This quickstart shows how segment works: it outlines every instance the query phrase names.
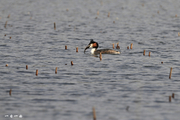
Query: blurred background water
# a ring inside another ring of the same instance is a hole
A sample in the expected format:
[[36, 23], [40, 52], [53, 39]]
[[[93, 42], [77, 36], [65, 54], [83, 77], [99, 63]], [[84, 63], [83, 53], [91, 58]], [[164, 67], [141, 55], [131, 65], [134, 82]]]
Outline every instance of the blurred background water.
[[[58, 0], [1, 0], [0, 9], [0, 66], [0, 108], [1, 106], [0, 115], [1, 119], [6, 120], [14, 118], [19, 119], [19, 115], [23, 115], [21, 119], [30, 120], [92, 120], [92, 106], [96, 109], [97, 120], [101, 119], [107, 120], [178, 120], [180, 117], [179, 97], [180, 93], [180, 67], [180, 58], [179, 39], [178, 32], [180, 32], [180, 2], [177, 0], [109, 0], [70, 0], [66, 1]], [[90, 50], [84, 55], [84, 49], [91, 39], [93, 39], [98, 42], [101, 48], [112, 48], [112, 44], [115, 44], [119, 42], [121, 55], [102, 55], [102, 62], [98, 57], [94, 57], [89, 54]], [[169, 96], [175, 93], [175, 98], [169, 102]], [[171, 66], [173, 68], [171, 80], [169, 74]], [[133, 49], [126, 48], [133, 42]], [[38, 77], [35, 74], [37, 68], [39, 72]], [[143, 50], [146, 50], [146, 55], [143, 57]], [[57, 66], [58, 68], [57, 74], [54, 73]], [[56, 30], [54, 30], [54, 21], [56, 24]], [[10, 89], [12, 90], [11, 95], [8, 94]], [[80, 48], [77, 54], [76, 47]], [[148, 52], [151, 52], [151, 57], [148, 56]], [[70, 66], [72, 60], [74, 65]], [[67, 50], [64, 49], [67, 44]], [[28, 64], [28, 70], [25, 69]], [[5, 26], [6, 20], [8, 25]], [[8, 63], [8, 67], [4, 66]]]

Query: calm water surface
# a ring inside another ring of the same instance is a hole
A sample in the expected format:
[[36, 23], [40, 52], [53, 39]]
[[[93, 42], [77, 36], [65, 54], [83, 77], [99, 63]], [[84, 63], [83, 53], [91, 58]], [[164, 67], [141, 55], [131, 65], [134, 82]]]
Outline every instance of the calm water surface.
[[[180, 117], [180, 80], [180, 37], [177, 36], [180, 31], [180, 2], [177, 0], [153, 0], [149, 1], [139, 0], [107, 0], [103, 1], [91, 0], [71, 0], [67, 1], [53, 0], [2, 0], [0, 6], [0, 76], [1, 81], [0, 84], [0, 119], [5, 120], [9, 120], [11, 115], [17, 119], [22, 115], [22, 119], [27, 120], [92, 120], [92, 106], [96, 109], [97, 120], [178, 120]], [[112, 48], [112, 44], [115, 44], [119, 42], [121, 55], [102, 55], [102, 62], [98, 57], [90, 56], [88, 49], [85, 55], [83, 51], [91, 38], [98, 42], [101, 48]], [[175, 93], [175, 97], [169, 104], [169, 96]], [[169, 79], [170, 67], [173, 67], [172, 78]], [[127, 47], [133, 42], [133, 49], [128, 51]], [[34, 75], [37, 68], [39, 72], [38, 76]], [[55, 74], [55, 67], [58, 67], [58, 73]], [[143, 56], [143, 50], [146, 50], [146, 56]], [[9, 89], [13, 89], [10, 97], [9, 93]], [[56, 30], [54, 30], [54, 21], [56, 24]], [[80, 49], [76, 54], [76, 47]], [[147, 56], [150, 51], [152, 56]], [[6, 29], [4, 26], [6, 21], [7, 21]], [[64, 50], [66, 44], [68, 49]], [[74, 65], [70, 66], [72, 60]], [[27, 64], [29, 69], [25, 70]], [[6, 63], [10, 66], [5, 67]], [[110, 14], [108, 18], [108, 11]], [[10, 14], [9, 18], [6, 17]]]

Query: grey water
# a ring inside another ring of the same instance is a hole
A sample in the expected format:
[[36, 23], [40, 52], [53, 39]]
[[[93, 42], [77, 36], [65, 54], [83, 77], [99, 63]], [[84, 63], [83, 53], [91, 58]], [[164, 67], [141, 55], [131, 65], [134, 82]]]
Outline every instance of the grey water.
[[[180, 36], [177, 35], [180, 30], [180, 2], [176, 0], [77, 0], [1, 0], [0, 3], [0, 93], [0, 120], [18, 119], [29, 120], [93, 120], [92, 109], [95, 106], [97, 120], [178, 120], [180, 117], [180, 80]], [[119, 43], [121, 55], [102, 55], [102, 61], [97, 57], [91, 56], [89, 48], [84, 55], [84, 49], [90, 41], [91, 38], [98, 42], [101, 48], [112, 48], [112, 44]], [[175, 98], [169, 102], [169, 96], [175, 93]], [[171, 80], [169, 79], [170, 67], [173, 67]], [[133, 49], [126, 48], [133, 42]], [[55, 67], [59, 67], [56, 75], [55, 73]], [[142, 55], [144, 50], [146, 50], [146, 56]], [[38, 68], [38, 76], [34, 75]], [[56, 30], [54, 30], [54, 21], [56, 24]], [[150, 51], [152, 56], [147, 56]], [[72, 60], [74, 65], [70, 66]], [[26, 65], [28, 65], [28, 69], [26, 71]], [[67, 44], [67, 50], [64, 49]], [[78, 52], [75, 51], [78, 46]], [[6, 20], [8, 25], [5, 26]], [[13, 91], [9, 94], [10, 89]], [[8, 63], [8, 67], [4, 66]]]

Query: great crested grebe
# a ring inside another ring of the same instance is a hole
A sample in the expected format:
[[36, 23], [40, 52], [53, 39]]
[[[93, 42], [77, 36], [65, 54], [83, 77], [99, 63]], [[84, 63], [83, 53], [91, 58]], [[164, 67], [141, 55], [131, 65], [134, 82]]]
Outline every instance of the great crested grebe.
[[88, 48], [92, 48], [91, 51], [91, 53], [96, 55], [101, 53], [102, 54], [120, 54], [120, 52], [115, 50], [109, 49], [101, 49], [97, 50], [98, 46], [99, 46], [97, 42], [93, 41], [93, 39], [91, 39], [89, 44], [88, 45], [84, 50], [84, 54], [85, 52]]

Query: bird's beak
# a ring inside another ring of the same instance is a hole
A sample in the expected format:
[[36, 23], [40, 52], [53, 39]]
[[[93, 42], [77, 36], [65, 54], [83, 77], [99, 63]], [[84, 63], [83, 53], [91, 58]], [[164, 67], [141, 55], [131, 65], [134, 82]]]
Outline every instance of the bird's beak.
[[91, 46], [89, 44], [84, 50], [84, 54], [86, 50], [87, 49]]

